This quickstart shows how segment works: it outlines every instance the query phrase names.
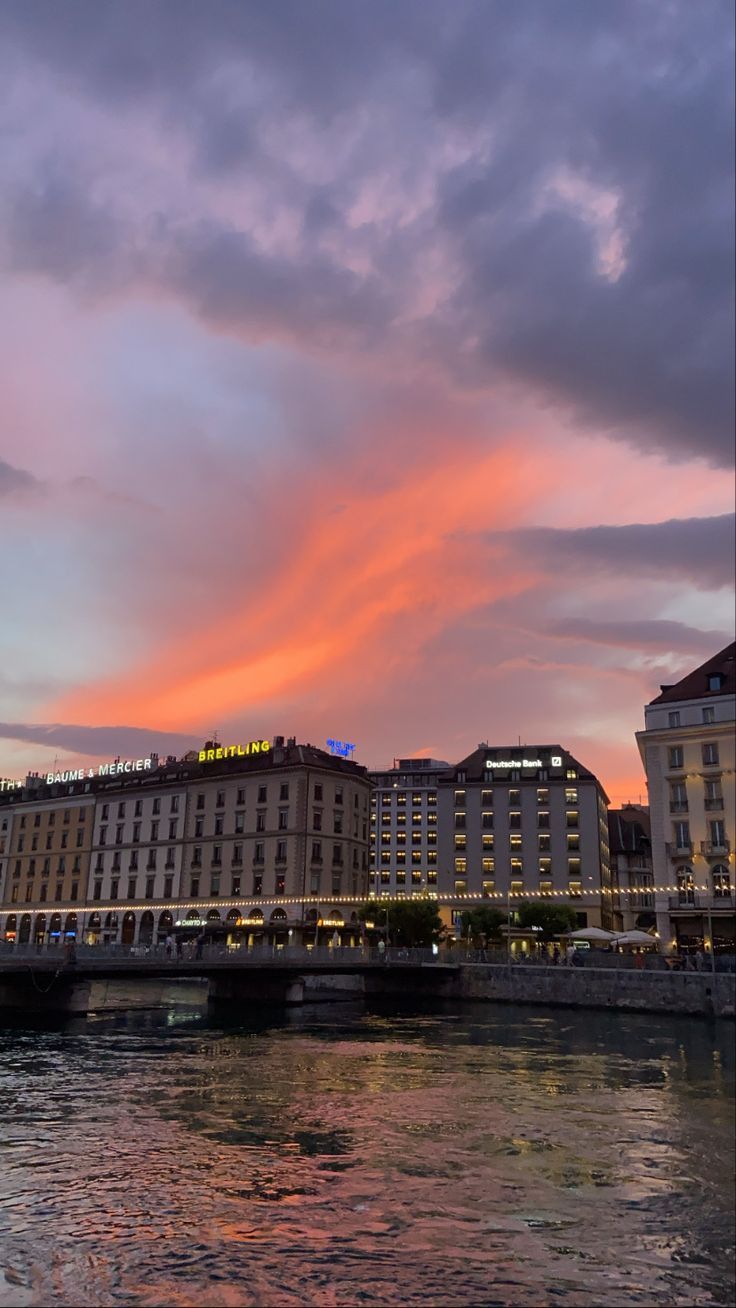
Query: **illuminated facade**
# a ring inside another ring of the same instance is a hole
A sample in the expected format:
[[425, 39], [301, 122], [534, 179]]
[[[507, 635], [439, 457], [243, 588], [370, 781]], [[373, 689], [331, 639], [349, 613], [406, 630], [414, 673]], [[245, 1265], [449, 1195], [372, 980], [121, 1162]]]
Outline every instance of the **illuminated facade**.
[[628, 804], [620, 809], [609, 809], [608, 817], [614, 929], [624, 931], [636, 929], [649, 931], [655, 925], [654, 877], [653, 872], [649, 810], [647, 806]]
[[661, 693], [645, 707], [645, 730], [636, 735], [648, 782], [657, 929], [670, 948], [709, 949], [712, 938], [717, 952], [734, 952], [734, 837], [736, 832], [735, 755], [736, 703], [735, 644], [731, 645], [675, 684], [661, 687]]
[[608, 799], [598, 779], [562, 746], [497, 747], [484, 743], [440, 779], [438, 809], [440, 894], [453, 898], [459, 909], [465, 896], [493, 901], [500, 907], [514, 907], [520, 900], [550, 897], [573, 905], [581, 925], [609, 927], [611, 920], [611, 889], [607, 815]]
[[393, 767], [384, 771], [370, 773], [374, 788], [371, 800], [371, 859], [372, 887], [377, 895], [436, 893], [438, 889], [439, 861], [438, 842], [438, 811], [439, 777], [451, 766], [443, 761], [425, 758], [396, 760]]
[[52, 906], [54, 929], [90, 942], [103, 941], [145, 945], [160, 939], [179, 923], [207, 924], [208, 929], [236, 932], [247, 921], [251, 934], [284, 932], [318, 939], [320, 930], [359, 933], [356, 905], [369, 894], [369, 780], [363, 767], [313, 747], [276, 737], [273, 742], [257, 742], [260, 748], [210, 746], [183, 759], [90, 775], [91, 769], [69, 781], [31, 777], [24, 788], [0, 796], [0, 939], [49, 939]]

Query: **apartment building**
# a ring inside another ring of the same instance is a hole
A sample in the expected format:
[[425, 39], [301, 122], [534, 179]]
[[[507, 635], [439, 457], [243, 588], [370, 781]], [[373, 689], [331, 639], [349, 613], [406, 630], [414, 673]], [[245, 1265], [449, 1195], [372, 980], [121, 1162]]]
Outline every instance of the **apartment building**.
[[450, 766], [447, 762], [429, 758], [407, 758], [395, 760], [391, 768], [369, 774], [374, 787], [371, 799], [371, 875], [372, 888], [377, 895], [416, 894], [438, 891], [438, 789], [440, 777]]
[[645, 729], [636, 735], [648, 782], [657, 929], [671, 949], [734, 951], [734, 836], [736, 820], [736, 699], [735, 644], [730, 645], [674, 684], [660, 687], [660, 693], [645, 708]]
[[4, 852], [0, 854], [0, 906], [7, 911], [2, 938], [26, 943], [32, 938], [58, 937], [64, 930], [76, 931], [87, 891], [93, 830], [94, 794], [70, 793], [70, 788], [46, 787], [41, 778], [33, 777], [29, 786], [15, 792], [12, 797], [6, 794], [0, 816], [0, 827], [7, 825], [7, 833], [3, 832]]
[[649, 930], [656, 925], [649, 809], [642, 805], [628, 804], [620, 809], [608, 809], [609, 846], [611, 867], [613, 914], [613, 928], [620, 931]]

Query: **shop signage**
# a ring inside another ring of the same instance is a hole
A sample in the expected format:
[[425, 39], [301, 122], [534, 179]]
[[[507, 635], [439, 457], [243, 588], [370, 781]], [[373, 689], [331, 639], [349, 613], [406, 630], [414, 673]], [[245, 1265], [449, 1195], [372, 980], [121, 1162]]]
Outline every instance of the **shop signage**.
[[98, 765], [96, 768], [84, 768], [48, 773], [46, 777], [46, 784], [54, 784], [79, 781], [104, 777], [143, 772], [153, 769], [153, 762], [150, 757], [145, 759], [129, 760], [116, 760]]
[[350, 757], [354, 751], [355, 747], [354, 743], [338, 740], [339, 739], [328, 738], [326, 742], [328, 749], [335, 755], [346, 758]]
[[227, 759], [235, 757], [242, 757], [268, 753], [271, 747], [267, 740], [254, 740], [245, 744], [233, 745], [225, 747], [216, 746], [198, 751], [198, 761], [202, 763]]
[[544, 766], [542, 760], [538, 758], [534, 760], [523, 758], [520, 759], [486, 760], [485, 767], [487, 770], [498, 769], [506, 770], [511, 769], [538, 769]]

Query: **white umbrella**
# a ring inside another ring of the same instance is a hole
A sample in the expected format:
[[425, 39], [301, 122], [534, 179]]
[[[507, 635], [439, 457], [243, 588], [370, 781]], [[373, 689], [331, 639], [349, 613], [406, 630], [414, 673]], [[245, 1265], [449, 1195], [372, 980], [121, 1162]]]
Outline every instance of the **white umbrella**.
[[595, 941], [611, 941], [615, 938], [614, 933], [595, 927], [588, 927], [571, 931], [566, 934], [568, 938]]
[[644, 945], [657, 946], [658, 942], [653, 936], [646, 932], [637, 929], [633, 929], [616, 936], [614, 941], [618, 944]]

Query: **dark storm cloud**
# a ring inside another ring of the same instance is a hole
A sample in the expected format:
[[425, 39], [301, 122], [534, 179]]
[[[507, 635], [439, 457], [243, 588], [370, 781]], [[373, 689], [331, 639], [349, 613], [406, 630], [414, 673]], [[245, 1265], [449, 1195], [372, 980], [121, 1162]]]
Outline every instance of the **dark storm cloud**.
[[660, 577], [688, 582], [704, 590], [731, 586], [733, 581], [736, 518], [731, 513], [709, 518], [675, 519], [659, 523], [587, 527], [578, 529], [534, 528], [513, 533], [495, 533], [489, 540], [508, 544], [553, 572], [556, 564], [577, 568], [587, 576], [602, 571], [627, 576], [634, 585], [638, 577]]
[[[585, 424], [643, 448], [728, 466], [733, 458], [732, 12], [725, 0], [648, 3], [528, 0], [522, 5], [416, 0], [347, 5], [338, 0], [283, 0], [277, 5], [235, 0], [110, 1], [7, 0], [0, 8], [10, 71], [22, 57], [47, 65], [66, 84], [106, 104], [153, 113], [163, 130], [184, 132], [190, 143], [192, 171], [214, 176], [252, 169], [301, 217], [302, 244], [281, 257], [255, 248], [247, 231], [203, 230], [195, 221], [165, 225], [147, 262], [163, 286], [220, 326], [249, 330], [258, 314], [272, 330], [325, 337], [346, 328], [348, 344], [382, 337], [401, 354], [401, 301], [408, 300], [430, 239], [439, 243], [452, 263], [454, 288], [418, 330], [419, 348], [437, 355], [456, 380], [477, 387], [512, 381]], [[62, 279], [110, 256], [110, 243], [136, 243], [83, 196], [42, 178], [17, 199], [10, 225], [15, 262]], [[360, 276], [318, 246], [325, 232], [347, 235], [350, 201], [375, 158], [406, 164], [419, 157], [435, 168], [436, 200], [432, 211], [397, 231], [366, 221], [363, 251], [372, 271]], [[339, 183], [300, 179], [263, 144], [264, 129], [290, 114], [308, 118], [315, 130], [351, 132], [359, 119], [369, 142], [365, 151], [349, 152]], [[442, 131], [454, 132], [458, 161], [439, 160]], [[257, 88], [246, 105], [238, 93], [252, 84]]]
[[169, 732], [158, 732], [144, 728], [104, 726], [94, 727], [72, 724], [38, 724], [0, 723], [0, 739], [29, 742], [78, 754], [97, 757], [106, 756], [145, 757], [153, 751], [162, 756], [169, 754], [179, 756], [201, 743], [195, 736]]

